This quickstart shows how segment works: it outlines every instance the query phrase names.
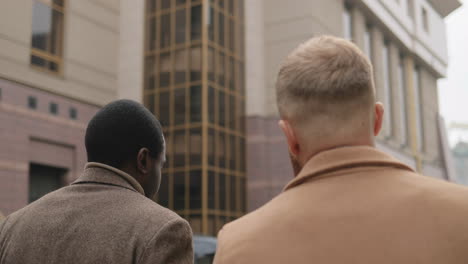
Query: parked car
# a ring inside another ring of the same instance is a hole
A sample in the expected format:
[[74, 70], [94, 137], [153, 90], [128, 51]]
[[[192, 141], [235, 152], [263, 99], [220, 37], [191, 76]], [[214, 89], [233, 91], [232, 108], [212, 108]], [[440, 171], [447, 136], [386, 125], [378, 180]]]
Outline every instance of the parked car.
[[209, 264], [213, 263], [214, 257], [216, 252], [217, 240], [215, 237], [196, 235], [193, 237], [194, 259], [195, 257], [194, 263], [197, 264]]

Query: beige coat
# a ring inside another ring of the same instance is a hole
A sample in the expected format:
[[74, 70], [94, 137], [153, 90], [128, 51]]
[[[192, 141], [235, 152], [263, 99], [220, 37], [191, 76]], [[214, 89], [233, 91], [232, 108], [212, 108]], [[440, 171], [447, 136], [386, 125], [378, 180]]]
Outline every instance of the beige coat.
[[347, 147], [328, 151], [319, 154], [310, 160], [301, 173], [286, 186], [285, 191], [261, 208], [225, 226], [219, 234], [219, 243], [215, 263], [219, 264], [250, 263], [287, 263], [342, 264], [346, 263], [373, 264], [443, 264], [468, 264], [468, 188], [415, 174], [411, 169], [385, 154], [371, 147]]
[[45, 263], [49, 264], [92, 263], [152, 263], [193, 263], [191, 230], [187, 222], [169, 210], [160, 206], [144, 196], [143, 188], [129, 175], [117, 169], [98, 163], [89, 163], [81, 177], [71, 185], [49, 194], [24, 208], [8, 216], [0, 226], [0, 264], [30, 264]]

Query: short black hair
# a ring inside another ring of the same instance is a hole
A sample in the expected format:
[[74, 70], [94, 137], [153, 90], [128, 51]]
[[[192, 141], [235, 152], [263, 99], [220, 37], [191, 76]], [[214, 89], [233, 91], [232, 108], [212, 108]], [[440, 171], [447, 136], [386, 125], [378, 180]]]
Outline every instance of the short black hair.
[[138, 153], [141, 148], [148, 148], [150, 155], [154, 158], [158, 158], [162, 153], [164, 146], [164, 138], [161, 126], [156, 117], [141, 104], [130, 100], [118, 100], [108, 104], [98, 111], [95, 116], [91, 119], [86, 130], [85, 143], [88, 158], [88, 162], [97, 162], [106, 164], [120, 169], [124, 163], [131, 160], [135, 160]]

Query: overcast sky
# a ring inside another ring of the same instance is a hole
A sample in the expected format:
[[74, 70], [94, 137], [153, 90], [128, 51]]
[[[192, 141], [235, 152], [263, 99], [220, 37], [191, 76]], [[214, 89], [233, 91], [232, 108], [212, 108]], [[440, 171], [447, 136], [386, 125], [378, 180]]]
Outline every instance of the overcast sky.
[[[451, 122], [459, 122], [468, 123], [468, 2], [464, 0], [464, 5], [452, 13], [445, 19], [447, 27], [449, 62], [447, 78], [439, 80], [439, 102], [440, 112], [448, 124]], [[468, 141], [468, 130], [461, 135], [460, 133], [451, 133], [452, 141], [462, 137]]]

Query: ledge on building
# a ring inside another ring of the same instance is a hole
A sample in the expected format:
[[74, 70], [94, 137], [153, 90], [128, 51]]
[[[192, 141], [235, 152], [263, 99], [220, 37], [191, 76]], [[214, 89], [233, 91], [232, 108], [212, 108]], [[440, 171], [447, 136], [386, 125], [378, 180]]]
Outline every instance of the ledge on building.
[[452, 12], [461, 6], [463, 4], [459, 1], [461, 0], [447, 0], [443, 1], [437, 0], [428, 0], [435, 9], [442, 17], [446, 17], [447, 16]]

